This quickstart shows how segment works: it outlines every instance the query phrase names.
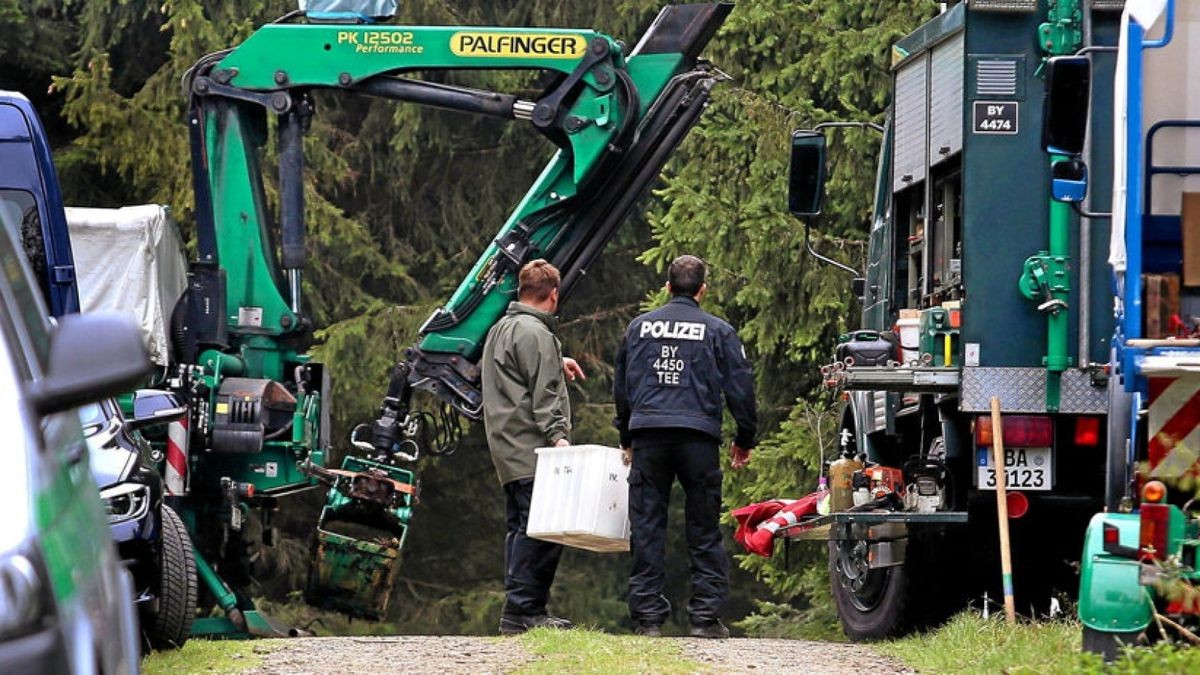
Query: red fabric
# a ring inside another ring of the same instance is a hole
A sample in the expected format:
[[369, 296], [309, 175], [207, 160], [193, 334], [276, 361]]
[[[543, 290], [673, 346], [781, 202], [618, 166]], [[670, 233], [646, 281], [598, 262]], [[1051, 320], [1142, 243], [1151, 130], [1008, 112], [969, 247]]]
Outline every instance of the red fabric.
[[801, 518], [816, 513], [818, 502], [826, 495], [828, 491], [817, 491], [798, 500], [775, 500], [753, 504], [734, 510], [732, 514], [739, 524], [733, 537], [749, 552], [765, 557], [772, 557], [774, 538], [780, 528], [796, 522]]

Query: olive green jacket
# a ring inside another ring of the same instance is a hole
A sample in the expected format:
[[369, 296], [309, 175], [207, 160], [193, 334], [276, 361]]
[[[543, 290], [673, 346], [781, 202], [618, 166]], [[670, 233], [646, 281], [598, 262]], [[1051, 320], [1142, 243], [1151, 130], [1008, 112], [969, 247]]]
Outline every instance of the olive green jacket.
[[534, 476], [536, 461], [535, 448], [552, 446], [560, 439], [569, 438], [571, 427], [570, 404], [564, 375], [560, 342], [554, 332], [557, 322], [551, 314], [518, 302], [511, 302], [505, 315], [489, 330], [481, 363], [484, 422], [491, 455], [502, 484]]

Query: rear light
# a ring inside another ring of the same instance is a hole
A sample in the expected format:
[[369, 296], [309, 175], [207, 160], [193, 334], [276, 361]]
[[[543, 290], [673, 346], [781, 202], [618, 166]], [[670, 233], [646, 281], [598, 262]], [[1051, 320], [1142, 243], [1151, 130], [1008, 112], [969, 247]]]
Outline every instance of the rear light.
[[1142, 499], [1143, 503], [1157, 504], [1164, 502], [1166, 495], [1166, 488], [1165, 484], [1157, 480], [1152, 480], [1145, 484], [1142, 489]]
[[1138, 559], [1138, 549], [1120, 544], [1120, 529], [1114, 524], [1110, 522], [1103, 522], [1102, 536], [1103, 550], [1107, 553], [1111, 555], [1132, 559]]
[[1097, 446], [1100, 441], [1100, 418], [1096, 417], [1078, 417], [1076, 421], [1074, 442], [1076, 446]]
[[1030, 503], [1028, 497], [1022, 492], [1017, 491], [1006, 493], [1006, 499], [1008, 515], [1010, 519], [1017, 519], [1021, 518], [1028, 513]]
[[961, 310], [949, 310], [949, 321], [951, 328], [961, 328]]
[[1119, 530], [1115, 525], [1107, 522], [1103, 524], [1103, 542], [1106, 549], [1117, 546], [1120, 543]]
[[[1053, 424], [1051, 418], [1043, 416], [1032, 416], [1014, 415], [1002, 417], [1003, 440], [1005, 447], [1053, 447]], [[991, 416], [978, 416], [975, 422], [975, 433], [977, 445], [982, 447], [991, 446], [993, 442]]]
[[1166, 555], [1170, 513], [1170, 506], [1163, 504], [1142, 504], [1140, 512], [1139, 550], [1142, 557], [1159, 560], [1165, 559]]

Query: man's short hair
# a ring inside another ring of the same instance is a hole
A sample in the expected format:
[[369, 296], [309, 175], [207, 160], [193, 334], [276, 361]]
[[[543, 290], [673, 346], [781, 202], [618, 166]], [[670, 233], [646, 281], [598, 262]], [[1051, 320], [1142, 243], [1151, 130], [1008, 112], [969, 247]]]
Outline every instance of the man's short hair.
[[521, 268], [518, 278], [518, 300], [525, 301], [541, 302], [549, 298], [550, 294], [559, 287], [561, 277], [559, 272], [554, 266], [544, 259], [537, 259], [527, 263]]
[[707, 270], [705, 263], [698, 257], [693, 255], [681, 255], [671, 262], [668, 269], [668, 280], [670, 284], [672, 295], [693, 297], [698, 293], [705, 282]]

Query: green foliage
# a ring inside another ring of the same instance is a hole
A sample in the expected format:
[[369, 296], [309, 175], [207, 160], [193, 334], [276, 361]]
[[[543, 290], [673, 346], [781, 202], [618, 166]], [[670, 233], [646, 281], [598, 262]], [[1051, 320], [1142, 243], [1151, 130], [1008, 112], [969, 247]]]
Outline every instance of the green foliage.
[[1184, 644], [1161, 643], [1147, 648], [1126, 648], [1114, 662], [1102, 667], [1096, 658], [1081, 659], [1088, 672], [1110, 674], [1133, 675], [1172, 675], [1197, 672], [1200, 668], [1200, 649]]
[[[888, 98], [890, 45], [936, 11], [935, 3], [913, 0], [886, 3], [761, 0], [739, 3], [707, 54], [734, 80], [718, 90], [707, 113], [673, 161], [650, 219], [655, 241], [640, 259], [660, 270], [681, 252], [699, 255], [710, 264], [710, 290], [705, 308], [729, 319], [746, 344], [758, 376], [759, 403], [765, 432], [748, 471], [727, 479], [727, 500], [737, 505], [781, 497], [799, 497], [815, 489], [822, 447], [826, 456], [836, 430], [836, 407], [819, 394], [819, 365], [828, 360], [837, 335], [857, 325], [857, 307], [851, 296], [848, 274], [819, 263], [805, 252], [805, 227], [786, 212], [786, 183], [791, 131], [825, 121], [884, 122]], [[814, 246], [823, 253], [861, 270], [865, 262], [867, 221], [871, 210], [879, 136], [864, 130], [832, 130], [829, 137], [829, 173], [825, 214], [812, 222]], [[774, 612], [760, 620], [776, 626], [784, 615], [800, 620], [830, 616], [824, 547], [808, 544], [793, 548], [792, 562], [804, 572], [785, 569], [779, 558], [739, 557], [742, 565], [794, 607], [795, 614]]]
[[[805, 610], [799, 610], [791, 604], [774, 603], [767, 601], [757, 601], [754, 613], [733, 625], [752, 638], [774, 638], [808, 640], [841, 641], [845, 639], [836, 615], [830, 606], [821, 606]], [[824, 578], [824, 569], [820, 567], [810, 567], [804, 570], [803, 575], [811, 575], [815, 573]]]
[[1105, 665], [1099, 656], [1081, 652], [1081, 624], [1066, 620], [1037, 623], [1022, 622], [1009, 627], [1000, 613], [987, 620], [973, 612], [961, 613], [936, 631], [878, 645], [879, 652], [901, 660], [908, 666], [922, 672], [987, 673], [1046, 673], [1073, 672], [1109, 675], [1179, 674], [1196, 672], [1200, 667], [1200, 650], [1183, 644], [1160, 643], [1151, 647], [1125, 648], [1114, 662]]
[[1036, 673], [1065, 672], [1090, 663], [1094, 657], [1080, 654], [1080, 625], [1070, 621], [1006, 624], [1002, 614], [994, 614], [991, 619], [984, 619], [976, 613], [968, 612], [959, 615], [935, 631], [879, 645], [879, 651], [902, 660], [908, 665], [921, 671], [968, 673]]

